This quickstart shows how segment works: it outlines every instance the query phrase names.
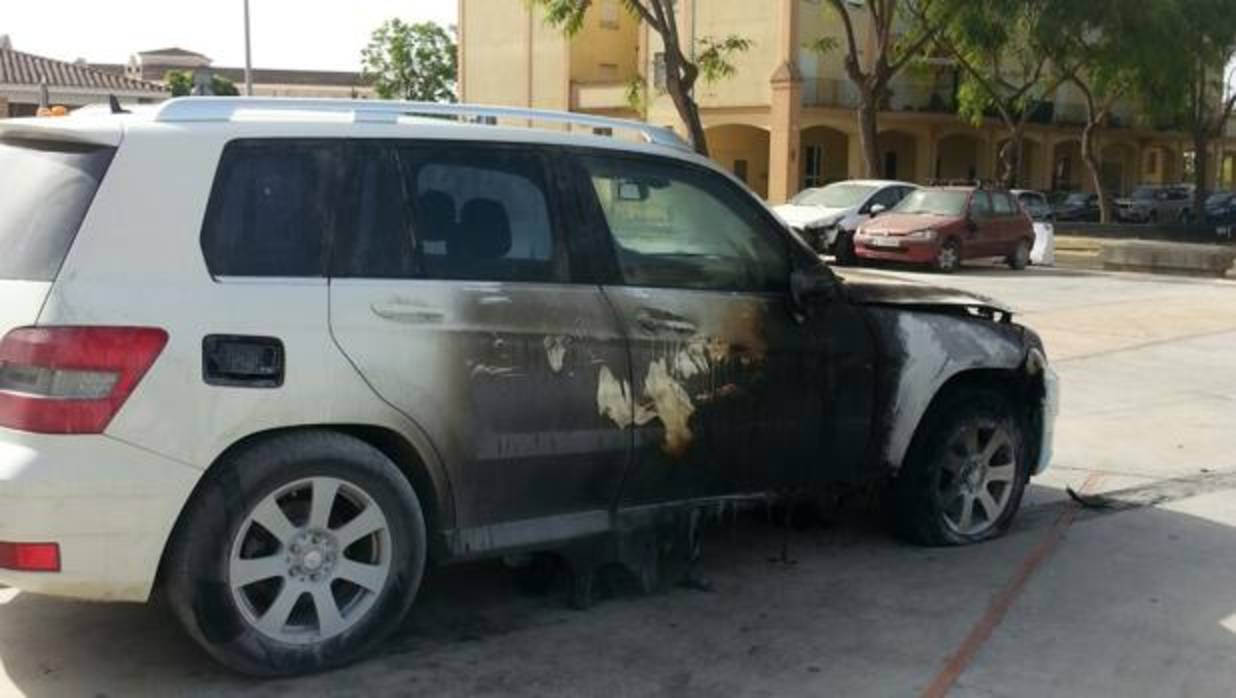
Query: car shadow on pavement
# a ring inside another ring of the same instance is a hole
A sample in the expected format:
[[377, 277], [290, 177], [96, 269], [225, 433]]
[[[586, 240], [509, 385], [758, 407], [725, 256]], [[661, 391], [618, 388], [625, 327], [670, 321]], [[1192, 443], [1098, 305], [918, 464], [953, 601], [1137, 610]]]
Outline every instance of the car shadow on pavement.
[[[306, 678], [263, 682], [238, 677], [216, 666], [183, 635], [164, 606], [81, 604], [0, 590], [0, 695], [50, 696], [217, 695], [393, 695], [424, 692], [437, 696], [498, 695], [911, 695], [923, 689], [1071, 503], [1058, 491], [1034, 485], [1030, 505], [1005, 539], [963, 549], [921, 549], [893, 541], [872, 511], [851, 512], [833, 524], [791, 529], [753, 515], [716, 527], [707, 537], [702, 570], [714, 586], [711, 593], [678, 588], [646, 596], [622, 593], [583, 613], [566, 608], [561, 587], [538, 597], [519, 592], [502, 563], [464, 564], [431, 572], [409, 620], [377, 657], [340, 671]], [[1159, 695], [1189, 693], [1188, 687], [1236, 686], [1236, 619], [1236, 537], [1231, 527], [1210, 517], [1159, 508], [1082, 512], [1053, 556], [1035, 576], [958, 690], [984, 695]]]

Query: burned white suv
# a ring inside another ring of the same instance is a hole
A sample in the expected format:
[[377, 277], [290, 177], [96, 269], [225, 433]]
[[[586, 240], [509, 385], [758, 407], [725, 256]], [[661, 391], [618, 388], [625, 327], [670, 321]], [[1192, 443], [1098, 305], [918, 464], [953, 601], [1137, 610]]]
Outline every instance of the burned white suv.
[[[368, 653], [401, 623], [430, 565], [534, 551], [561, 552], [575, 569], [576, 599], [586, 604], [595, 570], [618, 562], [651, 587], [695, 512], [723, 501], [878, 486], [900, 534], [926, 545], [964, 544], [996, 536], [1010, 526], [1028, 479], [1048, 465], [1056, 389], [1038, 337], [989, 299], [856, 273], [836, 276], [747, 189], [669, 133], [643, 124], [557, 113], [405, 103], [188, 98], [136, 112], [0, 121], [0, 582], [25, 591], [105, 601], [145, 601], [159, 584], [188, 632], [214, 657], [241, 672], [285, 675], [337, 666]], [[610, 129], [644, 140], [472, 123], [477, 117]]]

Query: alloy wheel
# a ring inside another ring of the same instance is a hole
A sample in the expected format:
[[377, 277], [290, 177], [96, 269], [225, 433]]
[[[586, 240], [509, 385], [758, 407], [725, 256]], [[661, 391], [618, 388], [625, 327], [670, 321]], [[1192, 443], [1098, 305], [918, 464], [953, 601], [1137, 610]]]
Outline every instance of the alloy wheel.
[[238, 608], [251, 627], [271, 639], [291, 644], [318, 643], [341, 634], [358, 625], [390, 580], [392, 565], [391, 534], [387, 517], [373, 498], [351, 482], [329, 477], [313, 477], [282, 486], [262, 499], [239, 527], [229, 556], [228, 583]]
[[938, 490], [945, 526], [961, 536], [979, 536], [995, 526], [1008, 508], [1012, 496], [1017, 475], [1017, 451], [1015, 443], [1007, 428], [994, 420], [972, 420], [960, 428], [948, 442]]

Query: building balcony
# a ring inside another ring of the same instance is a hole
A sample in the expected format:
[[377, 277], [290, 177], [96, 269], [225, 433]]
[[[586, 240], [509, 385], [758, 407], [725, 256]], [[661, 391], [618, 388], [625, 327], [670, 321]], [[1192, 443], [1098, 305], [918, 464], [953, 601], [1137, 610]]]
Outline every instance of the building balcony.
[[[882, 111], [939, 113], [954, 113], [957, 105], [951, 91], [932, 80], [902, 80], [893, 84], [891, 97], [881, 107]], [[848, 79], [817, 79], [803, 81], [803, 106], [855, 109], [859, 106], [860, 96], [857, 87]]]
[[834, 79], [809, 79], [803, 81], [802, 96], [804, 106], [827, 107], [853, 109], [859, 106], [860, 98], [858, 90], [851, 81]]
[[572, 82], [571, 87], [571, 111], [604, 111], [627, 110], [631, 108], [628, 99], [629, 83], [621, 82], [589, 83]]

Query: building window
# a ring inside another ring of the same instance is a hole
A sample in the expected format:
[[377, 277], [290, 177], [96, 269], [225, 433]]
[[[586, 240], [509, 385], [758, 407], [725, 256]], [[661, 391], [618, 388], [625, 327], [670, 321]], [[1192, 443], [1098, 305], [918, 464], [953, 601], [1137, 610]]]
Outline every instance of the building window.
[[1153, 149], [1150, 153], [1147, 169], [1150, 176], [1155, 176], [1158, 174], [1159, 166], [1159, 152]]
[[612, 80], [617, 79], [619, 70], [619, 65], [612, 63], [600, 63], [598, 67], [603, 77], [607, 80]]
[[884, 170], [883, 174], [886, 179], [897, 179], [898, 159], [896, 151], [887, 151], [884, 158]]
[[600, 24], [603, 29], [615, 30], [619, 29], [620, 15], [620, 9], [618, 0], [602, 0], [599, 7], [600, 19]]
[[667, 82], [667, 70], [666, 57], [664, 52], [657, 52], [654, 57], [654, 87], [659, 90], [665, 90]]
[[613, 137], [613, 129], [608, 127], [599, 127], [592, 130], [593, 134], [598, 136]]
[[748, 174], [749, 164], [747, 160], [744, 159], [734, 160], [733, 169], [734, 175], [745, 183], [749, 185]]
[[822, 145], [817, 144], [813, 144], [804, 147], [804, 188], [812, 188], [824, 185], [823, 171], [824, 149]]

